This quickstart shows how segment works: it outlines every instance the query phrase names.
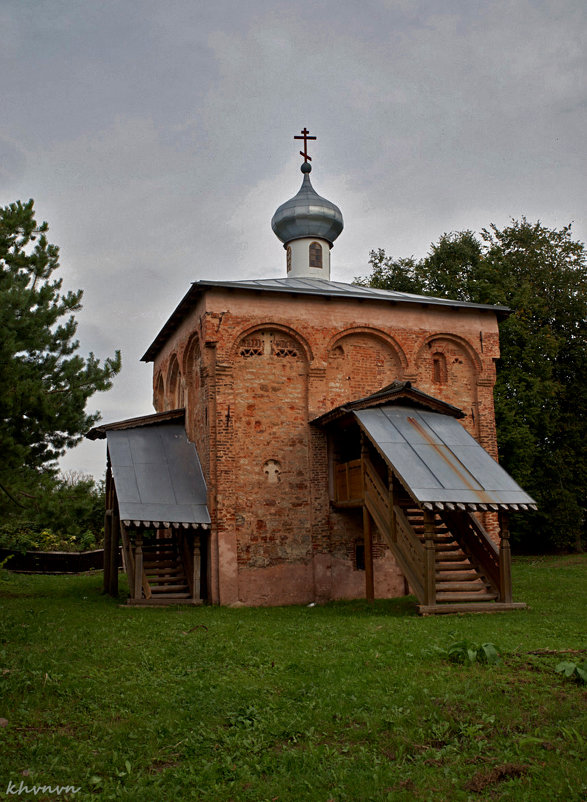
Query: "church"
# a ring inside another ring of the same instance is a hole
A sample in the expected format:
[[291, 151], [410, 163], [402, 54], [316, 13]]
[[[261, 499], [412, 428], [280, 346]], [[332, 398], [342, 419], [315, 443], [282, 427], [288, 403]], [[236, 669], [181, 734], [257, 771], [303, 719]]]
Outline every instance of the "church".
[[132, 604], [286, 605], [356, 598], [385, 598], [414, 594], [420, 614], [509, 610], [525, 606], [512, 598], [508, 512], [535, 508], [534, 502], [498, 464], [493, 397], [499, 346], [498, 321], [509, 313], [506, 308], [351, 285], [331, 280], [331, 253], [344, 224], [340, 209], [315, 191], [310, 178], [309, 133], [305, 128], [296, 139], [303, 139], [300, 191], [276, 209], [270, 225], [285, 250], [283, 278], [235, 281], [194, 281], [141, 359], [153, 363], [153, 415], [96, 426], [87, 437], [108, 440], [104, 589], [115, 596], [118, 590], [118, 555], [120, 543]]

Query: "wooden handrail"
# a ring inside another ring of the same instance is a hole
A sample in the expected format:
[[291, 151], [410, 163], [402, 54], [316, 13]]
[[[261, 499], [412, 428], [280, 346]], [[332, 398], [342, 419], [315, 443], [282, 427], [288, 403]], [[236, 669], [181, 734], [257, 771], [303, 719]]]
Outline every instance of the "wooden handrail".
[[452, 512], [445, 509], [442, 513], [442, 518], [465, 553], [477, 570], [484, 575], [496, 591], [500, 592], [500, 565], [498, 549], [488, 536], [485, 530], [475, 516], [467, 512]]
[[425, 602], [426, 573], [425, 550], [407, 518], [399, 506], [395, 504], [390, 511], [390, 492], [367, 456], [363, 459], [364, 493], [365, 505], [393, 554], [398, 564], [420, 602]]
[[423, 602], [425, 597], [426, 577], [426, 551], [406, 516], [399, 505], [394, 505], [393, 511], [395, 522], [396, 548], [402, 555], [402, 569], [419, 600]]
[[370, 483], [383, 508], [389, 511], [389, 491], [385, 484], [381, 479], [377, 472], [368, 458], [364, 458], [363, 464], [365, 479], [365, 490], [367, 490], [367, 484]]

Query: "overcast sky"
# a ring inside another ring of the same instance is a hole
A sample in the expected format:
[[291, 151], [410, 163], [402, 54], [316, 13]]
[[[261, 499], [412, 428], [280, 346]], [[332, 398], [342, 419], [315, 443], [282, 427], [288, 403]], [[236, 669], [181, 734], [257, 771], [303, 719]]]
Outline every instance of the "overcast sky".
[[[346, 225], [332, 253], [332, 279], [346, 281], [367, 273], [369, 250], [381, 247], [393, 256], [423, 256], [443, 232], [503, 225], [523, 215], [557, 228], [572, 222], [576, 238], [586, 240], [585, 187], [587, 4], [582, 0], [141, 0], [2, 0], [0, 7], [0, 205], [34, 197], [38, 219], [49, 221], [50, 241], [60, 246], [64, 288], [84, 290], [84, 309], [79, 315], [80, 353], [106, 357], [120, 347], [124, 365], [112, 391], [94, 396], [89, 403], [108, 421], [152, 412], [151, 366], [138, 361], [193, 280], [285, 277], [285, 252], [269, 226], [276, 207], [297, 192], [301, 182], [299, 144], [292, 139], [305, 125], [319, 138], [311, 146], [314, 188], [341, 207]], [[83, 444], [63, 458], [63, 468], [103, 475], [106, 446], [100, 442]]]

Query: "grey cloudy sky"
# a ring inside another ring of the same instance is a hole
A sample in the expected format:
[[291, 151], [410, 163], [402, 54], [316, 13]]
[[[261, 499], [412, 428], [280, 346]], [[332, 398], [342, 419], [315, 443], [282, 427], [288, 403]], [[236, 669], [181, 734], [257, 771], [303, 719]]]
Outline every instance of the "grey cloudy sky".
[[[138, 361], [192, 280], [284, 276], [284, 251], [269, 227], [275, 207], [296, 193], [302, 180], [294, 135], [305, 125], [319, 138], [312, 146], [314, 188], [340, 206], [346, 224], [333, 252], [333, 278], [344, 282], [366, 273], [369, 249], [382, 247], [395, 256], [423, 256], [443, 232], [506, 224], [521, 215], [559, 228], [572, 221], [576, 237], [585, 241], [585, 163], [587, 3], [580, 0], [130, 0], [4, 0], [0, 5], [0, 205], [34, 197], [38, 218], [50, 222], [50, 240], [61, 247], [61, 273], [66, 288], [84, 288], [84, 310], [79, 316], [80, 351], [104, 357], [121, 348], [124, 367], [111, 392], [94, 396], [90, 403], [107, 421], [151, 412], [151, 367]], [[86, 443], [65, 456], [63, 467], [102, 475], [105, 445]]]

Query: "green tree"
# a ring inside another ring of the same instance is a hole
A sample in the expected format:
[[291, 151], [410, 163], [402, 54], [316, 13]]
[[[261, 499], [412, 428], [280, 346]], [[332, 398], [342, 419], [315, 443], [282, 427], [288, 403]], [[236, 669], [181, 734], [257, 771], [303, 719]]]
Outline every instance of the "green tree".
[[585, 533], [585, 479], [587, 471], [586, 443], [587, 349], [587, 270], [585, 246], [572, 238], [571, 226], [553, 230], [523, 218], [500, 230], [493, 224], [478, 237], [469, 231], [443, 235], [424, 260], [411, 261], [406, 275], [398, 283], [398, 267], [403, 261], [387, 258], [382, 250], [371, 253], [372, 275], [366, 280], [374, 286], [396, 290], [404, 286], [406, 278], [423, 294], [508, 306], [513, 312], [500, 325], [501, 359], [494, 393], [500, 462], [537, 501], [540, 509], [531, 515], [516, 516], [511, 530], [520, 547], [530, 550], [581, 548]]
[[82, 290], [61, 293], [62, 280], [52, 277], [58, 266], [59, 249], [47, 241], [48, 223], [37, 224], [31, 199], [28, 203], [17, 202], [0, 209], [0, 412], [0, 432], [0, 488], [15, 501], [15, 492], [40, 473], [54, 470], [56, 459], [69, 447], [75, 445], [99, 418], [99, 413], [87, 414], [86, 401], [97, 391], [109, 390], [121, 364], [119, 351], [102, 364], [91, 352], [87, 358], [78, 355], [79, 343], [75, 338], [77, 324], [74, 315], [81, 307]]
[[13, 504], [4, 511], [0, 523], [0, 548], [23, 552], [28, 550], [67, 551], [85, 550], [99, 547], [103, 537], [104, 511], [104, 482], [98, 483], [91, 477], [72, 472], [55, 476], [46, 472], [33, 477], [34, 482], [17, 495], [23, 507]]

